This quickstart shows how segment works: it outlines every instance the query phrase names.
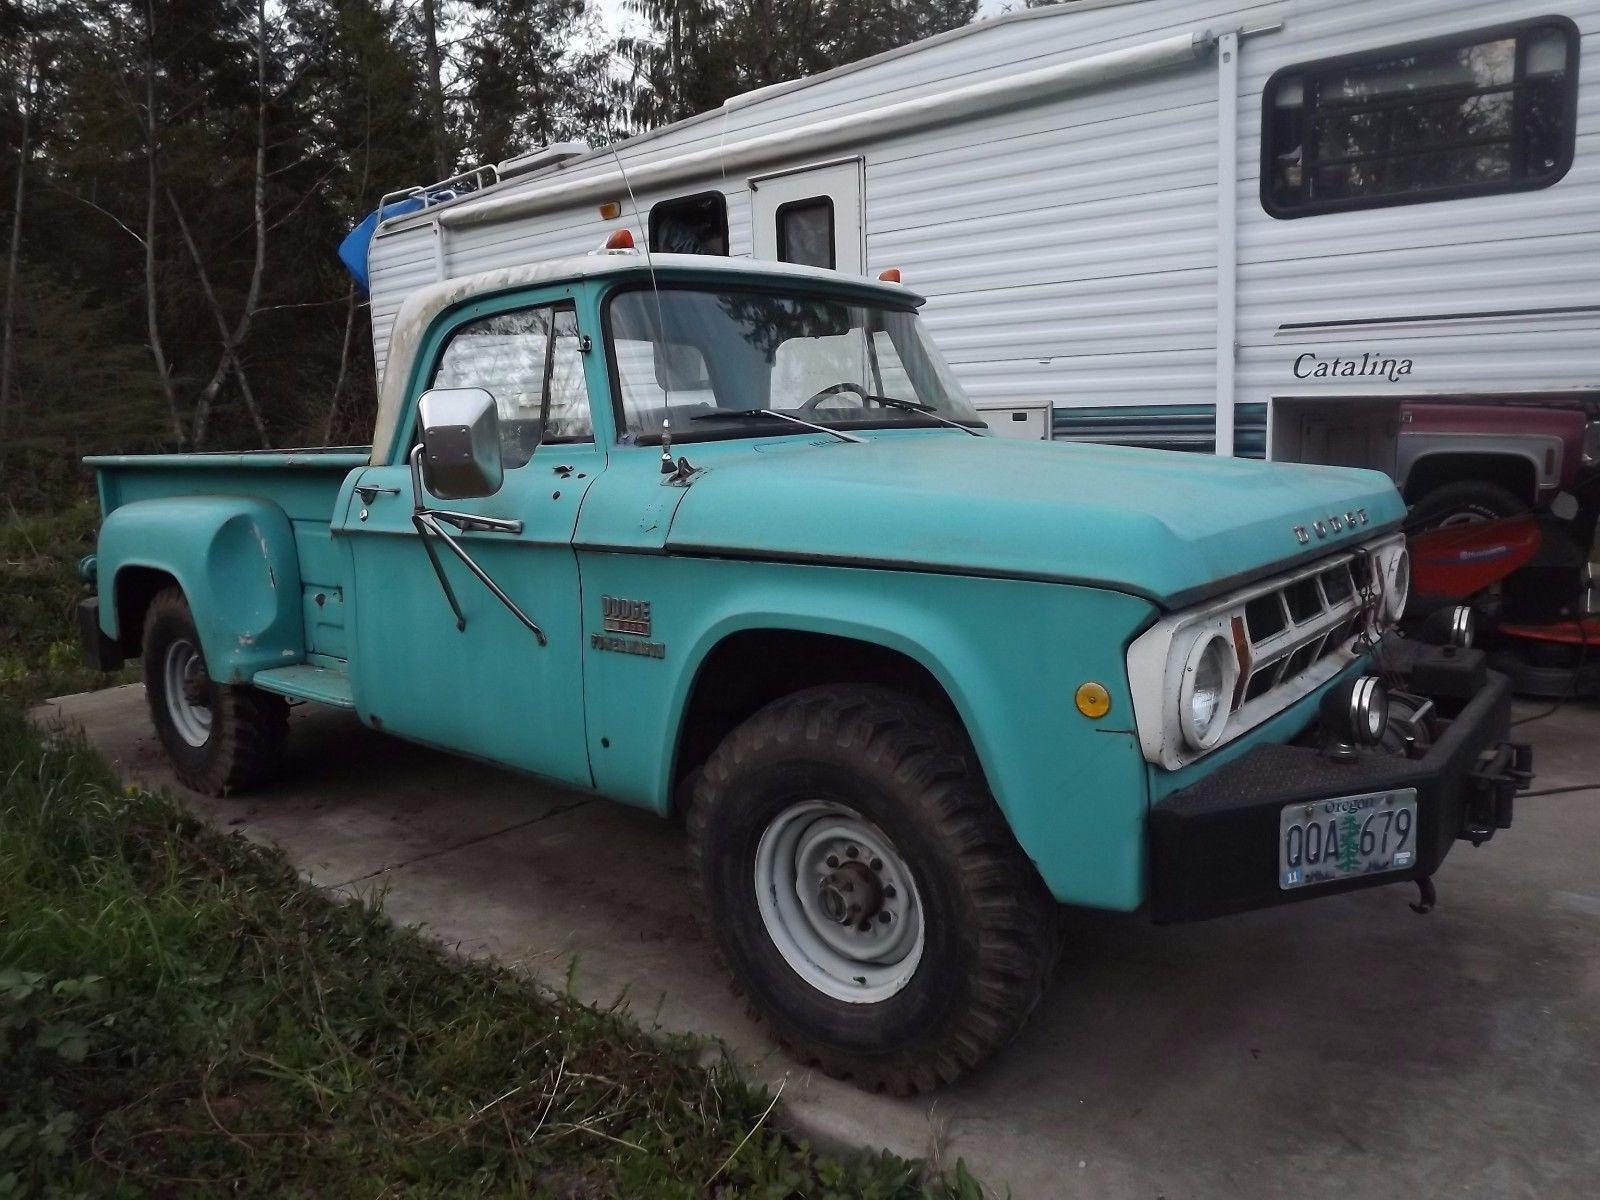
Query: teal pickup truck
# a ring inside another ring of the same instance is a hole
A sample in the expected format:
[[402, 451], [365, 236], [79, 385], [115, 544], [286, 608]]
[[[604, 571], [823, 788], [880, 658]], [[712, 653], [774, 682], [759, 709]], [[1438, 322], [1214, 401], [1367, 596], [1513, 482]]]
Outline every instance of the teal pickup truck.
[[101, 667], [142, 656], [150, 713], [181, 780], [211, 794], [261, 785], [282, 761], [290, 701], [345, 707], [370, 727], [684, 819], [697, 904], [719, 954], [783, 1044], [830, 1073], [901, 1093], [951, 1081], [1012, 1036], [1039, 999], [1058, 953], [1058, 904], [1147, 912], [1160, 922], [1191, 920], [1404, 880], [1423, 888], [1457, 838], [1480, 841], [1509, 824], [1513, 793], [1529, 779], [1528, 750], [1508, 742], [1508, 689], [1456, 628], [1453, 645], [1419, 645], [1386, 634], [1405, 604], [1409, 576], [1400, 497], [1381, 474], [989, 436], [918, 319], [919, 298], [900, 286], [812, 269], [707, 257], [604, 253], [422, 287], [400, 310], [371, 448], [93, 458], [104, 516], [80, 623], [89, 654]]

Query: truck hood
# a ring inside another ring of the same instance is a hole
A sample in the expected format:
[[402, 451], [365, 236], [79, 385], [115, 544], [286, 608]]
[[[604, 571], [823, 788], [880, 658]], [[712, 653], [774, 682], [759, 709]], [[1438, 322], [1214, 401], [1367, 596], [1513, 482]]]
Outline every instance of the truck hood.
[[[688, 486], [668, 531], [666, 549], [687, 553], [1024, 578], [1087, 584], [1141, 595], [1166, 608], [1179, 607], [1369, 537], [1403, 517], [1404, 506], [1388, 477], [1374, 471], [1220, 458], [1199, 454], [1080, 444], [977, 438], [943, 430], [874, 437], [862, 444], [789, 440], [703, 446], [705, 470]], [[1368, 521], [1350, 530], [1344, 514], [1364, 508]], [[1328, 518], [1337, 516], [1345, 528], [1335, 533]], [[1309, 542], [1300, 542], [1295, 526], [1305, 526]]]

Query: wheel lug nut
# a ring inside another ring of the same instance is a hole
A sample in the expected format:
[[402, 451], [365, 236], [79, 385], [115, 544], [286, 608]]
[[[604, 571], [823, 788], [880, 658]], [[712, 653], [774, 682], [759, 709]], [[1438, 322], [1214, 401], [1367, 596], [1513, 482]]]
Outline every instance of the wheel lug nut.
[[829, 868], [837, 868], [839, 865], [839, 860], [837, 855], [829, 854], [826, 859], [826, 863]]
[[880, 910], [877, 920], [882, 924], [888, 924], [891, 920], [891, 915], [889, 911], [885, 910]]
[[854, 859], [859, 856], [859, 849], [854, 845], [847, 847], [846, 852], [847, 857]]
[[883, 894], [886, 899], [893, 899], [896, 895], [896, 888], [891, 884], [885, 886], [883, 889]]
[[875, 857], [871, 859], [869, 866], [875, 872], [882, 870], [883, 864], [881, 859]]
[[871, 925], [870, 921], [866, 920], [862, 920], [858, 927], [861, 932], [866, 932], [870, 931]]

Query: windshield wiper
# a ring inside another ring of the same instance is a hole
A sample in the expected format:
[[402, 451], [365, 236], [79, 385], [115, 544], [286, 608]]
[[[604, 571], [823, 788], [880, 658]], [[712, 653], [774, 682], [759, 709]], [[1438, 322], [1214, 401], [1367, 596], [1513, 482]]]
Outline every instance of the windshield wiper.
[[985, 435], [977, 430], [940, 414], [930, 405], [916, 401], [867, 393], [862, 398], [884, 406], [925, 416], [940, 424], [960, 430], [972, 436], [981, 438]]
[[740, 410], [719, 410], [695, 415], [691, 419], [696, 421], [753, 417], [768, 417], [778, 419], [833, 436], [842, 441], [853, 443], [864, 443], [865, 439], [843, 431], [803, 419], [781, 411], [759, 408]]

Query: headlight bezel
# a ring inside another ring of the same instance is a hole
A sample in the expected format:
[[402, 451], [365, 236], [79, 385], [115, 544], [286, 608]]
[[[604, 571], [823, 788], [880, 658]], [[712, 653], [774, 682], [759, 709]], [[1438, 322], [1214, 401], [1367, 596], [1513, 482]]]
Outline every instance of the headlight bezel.
[[[1173, 771], [1208, 756], [1323, 687], [1366, 653], [1394, 623], [1385, 602], [1396, 556], [1405, 547], [1404, 535], [1393, 529], [1356, 545], [1326, 553], [1217, 598], [1165, 616], [1133, 640], [1127, 652], [1128, 679], [1137, 735], [1146, 762]], [[1326, 602], [1319, 617], [1293, 620], [1284, 634], [1254, 638], [1245, 613], [1250, 603], [1272, 592], [1284, 593], [1310, 576], [1320, 576], [1347, 563], [1355, 587], [1335, 604], [1331, 592], [1318, 583]], [[1200, 740], [1190, 737], [1183, 726], [1193, 690], [1186, 686], [1187, 668], [1200, 643], [1212, 637], [1227, 641], [1235, 650], [1227, 676], [1230, 693], [1222, 698], [1226, 710]], [[1320, 640], [1321, 647], [1305, 665], [1258, 691], [1255, 679], [1300, 647]], [[1363, 559], [1371, 571], [1363, 576], [1355, 562]], [[1337, 629], [1346, 630], [1336, 641], [1330, 640]]]
[[1380, 557], [1383, 581], [1382, 616], [1392, 624], [1398, 622], [1403, 614], [1410, 595], [1411, 583], [1411, 565], [1409, 551], [1402, 542], [1397, 552]]
[[[1186, 658], [1179, 686], [1178, 721], [1183, 738], [1191, 748], [1200, 751], [1211, 749], [1221, 739], [1233, 710], [1233, 698], [1238, 679], [1239, 667], [1236, 648], [1231, 639], [1217, 629], [1205, 629], [1194, 639]], [[1217, 698], [1209, 722], [1204, 730], [1197, 728], [1194, 710], [1194, 698], [1199, 682], [1199, 672], [1205, 658], [1215, 650], [1217, 656], [1219, 680], [1217, 687]]]

